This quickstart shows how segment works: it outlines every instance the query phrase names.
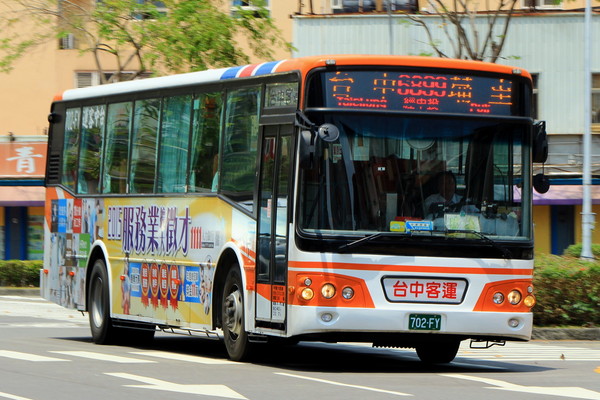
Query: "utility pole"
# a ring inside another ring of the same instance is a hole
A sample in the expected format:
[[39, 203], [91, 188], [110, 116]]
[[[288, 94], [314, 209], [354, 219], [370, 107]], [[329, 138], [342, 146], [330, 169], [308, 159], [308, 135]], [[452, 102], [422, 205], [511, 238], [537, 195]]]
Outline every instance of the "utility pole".
[[391, 55], [395, 54], [393, 52], [394, 45], [393, 47], [393, 22], [391, 8], [391, 0], [387, 0], [388, 23], [389, 43], [389, 54]]
[[592, 86], [591, 65], [592, 56], [591, 33], [592, 28], [591, 19], [591, 0], [586, 0], [586, 4], [584, 22], [584, 123], [583, 146], [583, 179], [582, 184], [583, 188], [582, 211], [582, 245], [581, 258], [588, 259], [594, 258], [591, 248], [591, 238], [594, 225], [594, 215], [591, 209], [591, 90]]

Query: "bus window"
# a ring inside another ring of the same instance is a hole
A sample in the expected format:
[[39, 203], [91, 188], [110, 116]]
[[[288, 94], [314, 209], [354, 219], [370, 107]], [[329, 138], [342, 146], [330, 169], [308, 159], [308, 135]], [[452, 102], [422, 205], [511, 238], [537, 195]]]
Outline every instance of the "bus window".
[[84, 107], [82, 117], [81, 143], [79, 155], [79, 164], [77, 184], [78, 192], [83, 194], [92, 193], [98, 193], [100, 184], [99, 178], [100, 174], [100, 162], [103, 158], [101, 154], [105, 120], [105, 105], [95, 105], [97, 106]]
[[78, 108], [66, 109], [66, 115], [63, 152], [61, 182], [65, 186], [72, 189], [75, 189], [76, 176], [78, 161], [78, 154], [80, 135], [80, 130], [81, 110]]
[[220, 190], [233, 199], [243, 204], [249, 211], [253, 211], [255, 207], [252, 203], [256, 177], [256, 173], [260, 88], [252, 87], [229, 92], [227, 96], [226, 111], [226, 121], [224, 131], [223, 150], [220, 183]]
[[178, 96], [164, 99], [163, 114], [161, 124], [161, 132], [159, 160], [157, 179], [157, 192], [161, 193], [178, 192], [184, 192], [187, 172], [187, 167], [191, 109], [191, 96]]
[[156, 164], [156, 152], [158, 131], [160, 112], [160, 99], [149, 99], [135, 102], [134, 118], [131, 141], [132, 143], [130, 172], [129, 179], [129, 193], [152, 193], [154, 190], [154, 183]]
[[132, 104], [129, 102], [110, 104], [108, 108], [106, 139], [106, 156], [104, 160], [102, 193], [126, 193], [127, 162], [128, 156], [129, 128], [131, 117], [131, 112]]
[[192, 136], [192, 145], [193, 153], [191, 159], [191, 165], [189, 189], [190, 192], [207, 192], [211, 191], [215, 179], [218, 166], [217, 158], [218, 156], [219, 136], [222, 107], [222, 98], [220, 93], [209, 93], [200, 95], [194, 101], [194, 120]]

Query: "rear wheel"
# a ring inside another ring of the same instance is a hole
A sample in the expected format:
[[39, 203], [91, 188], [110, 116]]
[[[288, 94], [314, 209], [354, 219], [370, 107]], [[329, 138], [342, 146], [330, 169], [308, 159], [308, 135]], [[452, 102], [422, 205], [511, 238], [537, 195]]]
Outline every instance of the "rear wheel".
[[90, 277], [89, 296], [89, 318], [92, 337], [93, 341], [98, 344], [107, 344], [115, 340], [116, 334], [110, 316], [110, 303], [109, 294], [108, 275], [105, 263], [102, 259], [98, 259], [94, 263]]
[[443, 364], [452, 362], [456, 356], [460, 345], [460, 340], [453, 340], [455, 341], [433, 342], [416, 346], [416, 352], [421, 361], [428, 364]]
[[235, 361], [240, 361], [248, 357], [251, 347], [248, 339], [248, 335], [245, 328], [244, 302], [242, 281], [239, 268], [236, 263], [230, 269], [227, 276], [223, 290], [222, 307], [222, 318], [224, 341], [226, 349], [230, 358]]

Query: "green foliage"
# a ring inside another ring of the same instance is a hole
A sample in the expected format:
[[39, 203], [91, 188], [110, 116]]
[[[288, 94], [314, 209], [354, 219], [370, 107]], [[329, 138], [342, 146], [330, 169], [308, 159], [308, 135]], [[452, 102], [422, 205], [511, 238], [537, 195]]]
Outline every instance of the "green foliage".
[[600, 326], [600, 262], [595, 260], [591, 261], [582, 260], [577, 257], [559, 256], [540, 254], [536, 256], [534, 278], [534, 285], [537, 303], [534, 309], [534, 325], [539, 326]]
[[[187, 72], [248, 63], [252, 55], [262, 60], [271, 60], [275, 49], [291, 47], [282, 38], [281, 33], [271, 18], [263, 0], [254, 0], [251, 8], [239, 8], [233, 11], [218, 0], [166, 0], [161, 2], [121, 0], [104, 0], [100, 2], [62, 2], [55, 0], [0, 0], [0, 4], [10, 4], [11, 12], [0, 16], [0, 71], [9, 71], [15, 61], [36, 46], [49, 43], [68, 34], [74, 34], [80, 53], [92, 53], [98, 72], [106, 72], [103, 63], [106, 57], [101, 56], [108, 54], [112, 65], [116, 61], [117, 68], [111, 65], [112, 81], [136, 78], [140, 75]], [[19, 37], [7, 29], [19, 20], [34, 21], [37, 32], [21, 32]], [[106, 74], [99, 74], [105, 84]], [[250, 54], [246, 54], [244, 48], [250, 48]], [[134, 72], [125, 75], [123, 71]]]
[[[579, 244], [575, 244], [570, 246], [566, 249], [565, 248], [564, 254], [565, 256], [574, 257], [581, 257], [582, 245], [580, 242]], [[592, 244], [591, 247], [592, 253], [595, 258], [600, 259], [600, 244]]]
[[39, 286], [40, 269], [44, 266], [42, 261], [33, 261], [11, 260], [6, 261], [0, 260], [0, 286], [4, 286], [27, 287], [32, 286], [36, 287]]

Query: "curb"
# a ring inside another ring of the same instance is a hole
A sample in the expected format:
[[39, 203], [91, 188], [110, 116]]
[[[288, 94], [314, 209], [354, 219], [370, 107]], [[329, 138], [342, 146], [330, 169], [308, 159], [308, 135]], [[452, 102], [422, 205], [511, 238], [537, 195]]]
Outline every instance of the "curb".
[[600, 340], [600, 328], [536, 328], [534, 327], [532, 335], [532, 340], [585, 340], [589, 341], [594, 340]]
[[[531, 340], [574, 340], [591, 341], [600, 340], [600, 328], [558, 328], [534, 327]], [[0, 287], [0, 295], [30, 296], [35, 297], [40, 296], [40, 288], [22, 288]]]
[[0, 295], [19, 295], [34, 296], [40, 296], [41, 298], [40, 292], [40, 288], [38, 287], [27, 288], [9, 287], [0, 287]]

